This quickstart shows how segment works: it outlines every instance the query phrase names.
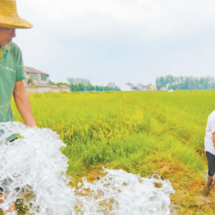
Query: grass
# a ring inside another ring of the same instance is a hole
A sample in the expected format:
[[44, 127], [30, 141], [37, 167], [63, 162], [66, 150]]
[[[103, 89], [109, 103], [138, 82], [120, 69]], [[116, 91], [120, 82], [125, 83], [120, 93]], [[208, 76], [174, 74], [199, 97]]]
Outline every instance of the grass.
[[[68, 174], [73, 177], [73, 185], [80, 180], [80, 178], [94, 172], [99, 174], [100, 167], [103, 166], [116, 169], [122, 169], [135, 174], [139, 174], [144, 177], [152, 174], [157, 173], [165, 179], [169, 179], [177, 193], [171, 196], [172, 202], [178, 206], [178, 210], [180, 214], [213, 214], [215, 211], [215, 207], [211, 207], [209, 203], [205, 203], [201, 193], [201, 188], [205, 182], [204, 181], [205, 170], [207, 169], [204, 151], [204, 136], [206, 123], [208, 115], [214, 109], [215, 105], [213, 99], [215, 95], [214, 91], [177, 91], [172, 93], [164, 92], [122, 92], [88, 93], [34, 94], [30, 95], [33, 112], [39, 127], [47, 127], [57, 132], [66, 144], [63, 152], [69, 159], [69, 163]], [[15, 107], [14, 102], [12, 103], [15, 119], [22, 122], [22, 120]]]

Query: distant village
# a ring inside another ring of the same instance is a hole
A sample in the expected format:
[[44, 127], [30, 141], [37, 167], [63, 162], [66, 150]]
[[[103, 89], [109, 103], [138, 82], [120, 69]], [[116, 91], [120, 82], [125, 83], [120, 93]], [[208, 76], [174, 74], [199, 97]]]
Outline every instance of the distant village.
[[[144, 85], [140, 83], [135, 86], [135, 85], [131, 83], [127, 83], [119, 87], [121, 91], [153, 91], [157, 90], [156, 85]], [[107, 86], [112, 87], [116, 87], [115, 83], [111, 82], [107, 84]]]
[[[45, 73], [34, 68], [25, 66], [24, 68], [26, 80], [25, 78], [24, 82], [25, 86], [28, 92], [31, 93], [39, 93], [60, 92], [71, 92], [71, 87], [67, 85], [69, 84], [55, 84], [49, 80], [49, 74]], [[156, 85], [144, 85], [140, 83], [136, 85], [135, 85], [131, 83], [127, 83], [123, 85], [118, 87], [115, 83], [111, 82], [109, 83], [108, 83], [106, 88], [104, 88], [106, 91], [116, 89], [119, 91], [155, 91], [157, 90]], [[83, 91], [87, 91], [85, 88]], [[166, 89], [162, 89], [160, 90], [164, 90]], [[93, 91], [96, 91], [96, 87], [95, 90]]]

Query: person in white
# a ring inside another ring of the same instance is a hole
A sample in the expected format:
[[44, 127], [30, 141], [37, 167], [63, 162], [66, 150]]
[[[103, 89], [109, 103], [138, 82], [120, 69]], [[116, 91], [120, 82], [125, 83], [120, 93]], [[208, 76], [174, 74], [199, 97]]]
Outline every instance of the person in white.
[[213, 186], [213, 178], [215, 171], [215, 109], [208, 117], [205, 136], [204, 142], [205, 150], [208, 162], [208, 179], [206, 184], [204, 185], [203, 189], [203, 193], [206, 197], [208, 195], [210, 190]]

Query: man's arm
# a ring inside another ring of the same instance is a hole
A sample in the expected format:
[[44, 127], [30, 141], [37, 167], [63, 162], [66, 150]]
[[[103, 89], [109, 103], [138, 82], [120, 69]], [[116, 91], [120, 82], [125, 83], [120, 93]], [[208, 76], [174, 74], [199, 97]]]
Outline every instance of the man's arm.
[[215, 131], [213, 134], [213, 139], [214, 149], [215, 147]]
[[22, 117], [24, 121], [27, 126], [32, 127], [36, 126], [36, 122], [33, 115], [31, 108], [30, 101], [28, 94], [24, 86], [23, 80], [19, 81], [18, 80], [15, 84], [14, 90], [13, 94], [16, 105], [18, 110]]

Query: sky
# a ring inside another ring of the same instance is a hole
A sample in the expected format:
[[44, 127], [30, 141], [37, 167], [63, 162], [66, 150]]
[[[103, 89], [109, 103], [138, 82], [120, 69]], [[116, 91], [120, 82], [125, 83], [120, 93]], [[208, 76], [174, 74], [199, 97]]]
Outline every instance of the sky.
[[180, 76], [193, 76], [197, 77], [206, 76], [215, 76], [215, 0], [209, 0], [97, 0], [17, 0], [17, 7], [19, 15], [33, 24], [35, 26], [30, 29], [16, 29], [16, 37], [13, 41], [18, 44], [23, 53], [24, 65], [32, 67], [49, 74], [52, 81], [57, 82], [67, 82], [67, 77], [82, 78], [89, 79], [93, 85], [106, 85], [110, 82], [114, 82], [118, 87], [128, 82], [135, 84], [155, 84], [156, 77], [169, 75]]

